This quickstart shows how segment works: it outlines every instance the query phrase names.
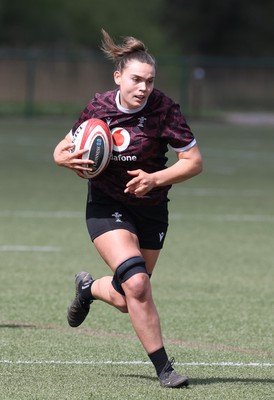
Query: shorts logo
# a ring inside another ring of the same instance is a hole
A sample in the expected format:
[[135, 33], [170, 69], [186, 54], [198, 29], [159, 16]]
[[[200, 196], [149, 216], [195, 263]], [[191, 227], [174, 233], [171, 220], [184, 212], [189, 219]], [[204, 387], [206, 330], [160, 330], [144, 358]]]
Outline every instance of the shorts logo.
[[111, 132], [113, 139], [113, 147], [114, 151], [119, 152], [121, 152], [127, 149], [130, 143], [130, 136], [129, 132], [125, 129], [121, 128], [114, 128]]
[[111, 215], [115, 218], [115, 222], [118, 223], [122, 223], [121, 216], [122, 218], [122, 214], [118, 213], [120, 212], [116, 212], [113, 214]]
[[160, 232], [159, 235], [159, 239], [161, 243], [163, 239], [165, 234], [164, 232]]

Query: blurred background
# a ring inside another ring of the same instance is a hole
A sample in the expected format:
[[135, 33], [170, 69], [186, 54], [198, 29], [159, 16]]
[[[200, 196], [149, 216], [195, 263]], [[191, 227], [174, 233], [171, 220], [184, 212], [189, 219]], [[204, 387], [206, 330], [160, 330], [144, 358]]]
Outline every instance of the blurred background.
[[11, 115], [37, 116], [42, 115], [78, 115], [86, 103], [94, 94], [114, 87], [112, 76], [113, 67], [104, 57], [100, 50], [101, 28], [105, 29], [118, 41], [124, 36], [132, 35], [142, 39], [158, 62], [156, 86], [181, 104], [184, 114], [196, 117], [216, 117], [223, 115], [237, 118], [238, 112], [246, 112], [270, 114], [274, 107], [274, 26], [273, 22], [274, 4], [273, 0], [227, 0], [223, 2], [216, 0], [140, 0], [136, 1], [124, 0], [111, 1], [107, 0], [21, 0], [17, 2], [1, 0], [0, 7], [0, 116]]

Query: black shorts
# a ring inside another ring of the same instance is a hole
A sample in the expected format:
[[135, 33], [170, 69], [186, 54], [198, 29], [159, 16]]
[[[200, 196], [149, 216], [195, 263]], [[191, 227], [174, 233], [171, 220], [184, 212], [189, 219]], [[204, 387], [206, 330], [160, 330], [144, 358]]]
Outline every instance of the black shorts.
[[158, 205], [148, 206], [131, 206], [123, 204], [101, 193], [99, 194], [96, 189], [96, 194], [89, 195], [86, 210], [86, 222], [88, 231], [92, 241], [102, 234], [112, 230], [121, 229], [127, 230], [137, 235], [141, 249], [153, 249], [157, 250], [162, 248], [164, 243], [168, 227], [168, 212], [167, 201]]

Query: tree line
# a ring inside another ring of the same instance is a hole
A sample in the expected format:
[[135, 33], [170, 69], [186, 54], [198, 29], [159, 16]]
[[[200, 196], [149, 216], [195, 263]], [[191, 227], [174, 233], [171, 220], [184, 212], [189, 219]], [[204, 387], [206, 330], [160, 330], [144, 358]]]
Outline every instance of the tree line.
[[98, 50], [101, 38], [101, 28], [106, 29], [117, 41], [122, 36], [132, 35], [142, 39], [154, 55], [165, 54], [202, 55], [225, 56], [245, 56], [274, 57], [274, 25], [272, 19], [274, 12], [274, 0], [190, 0], [119, 0], [115, 1], [105, 0], [22, 0], [15, 2], [8, 0], [0, 0], [0, 47], [38, 47], [68, 50], [75, 49], [86, 49], [94, 51]]

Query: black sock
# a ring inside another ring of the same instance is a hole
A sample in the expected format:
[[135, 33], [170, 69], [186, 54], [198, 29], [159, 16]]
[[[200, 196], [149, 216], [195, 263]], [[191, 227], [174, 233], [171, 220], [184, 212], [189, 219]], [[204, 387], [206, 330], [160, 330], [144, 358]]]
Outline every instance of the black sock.
[[[157, 375], [159, 376], [161, 372], [162, 372], [168, 361], [167, 353], [166, 352], [164, 347], [163, 347], [158, 350], [148, 355], [156, 370]], [[174, 370], [173, 369], [170, 364], [170, 370]]]
[[91, 293], [91, 287], [95, 280], [92, 280], [85, 282], [81, 289], [80, 294], [81, 292], [81, 297], [83, 300], [91, 302], [91, 301], [95, 300], [95, 299]]

